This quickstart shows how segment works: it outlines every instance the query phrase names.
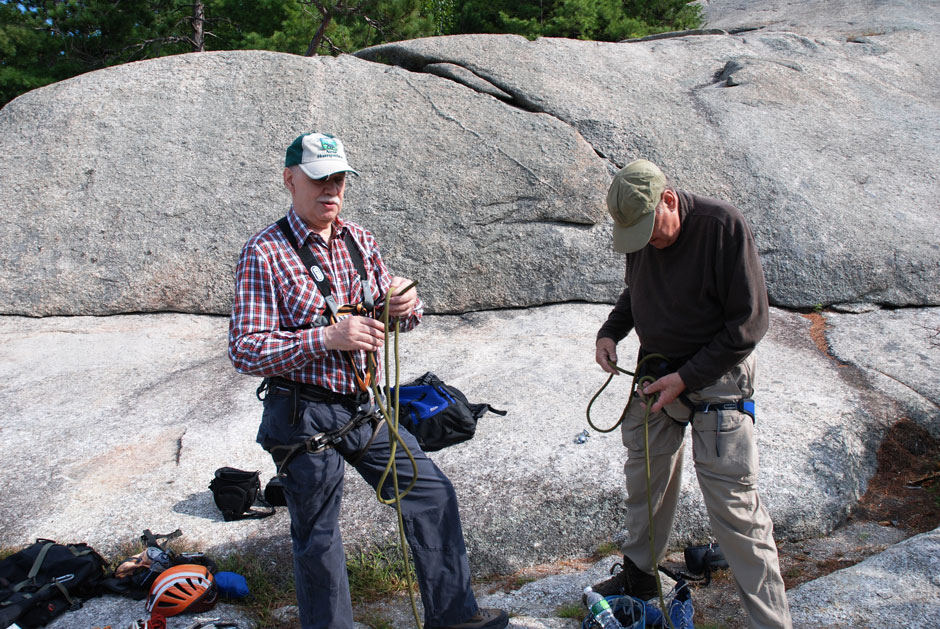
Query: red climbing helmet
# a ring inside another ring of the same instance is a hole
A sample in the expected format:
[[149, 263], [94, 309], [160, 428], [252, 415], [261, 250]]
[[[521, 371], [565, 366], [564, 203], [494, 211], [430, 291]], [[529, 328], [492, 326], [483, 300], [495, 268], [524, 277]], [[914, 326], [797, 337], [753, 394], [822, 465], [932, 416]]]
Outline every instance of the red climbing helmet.
[[218, 598], [218, 592], [213, 575], [206, 566], [195, 564], [181, 564], [165, 570], [157, 576], [151, 588], [146, 607], [148, 612], [168, 617], [187, 612], [204, 612], [214, 607]]

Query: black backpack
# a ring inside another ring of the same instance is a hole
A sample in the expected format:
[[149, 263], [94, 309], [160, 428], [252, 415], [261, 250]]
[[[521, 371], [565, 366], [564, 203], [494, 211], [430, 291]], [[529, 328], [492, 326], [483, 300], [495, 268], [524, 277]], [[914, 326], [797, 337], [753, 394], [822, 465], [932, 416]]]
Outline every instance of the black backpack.
[[[428, 372], [419, 378], [400, 387], [399, 398], [399, 423], [416, 437], [423, 451], [428, 452], [436, 451], [469, 440], [474, 436], [478, 419], [488, 411], [501, 416], [506, 415], [506, 411], [497, 410], [486, 404], [470, 404], [464, 394], [456, 388], [446, 384], [433, 373]], [[390, 399], [394, 400], [395, 389], [393, 387]]]
[[[264, 518], [274, 514], [276, 510], [261, 497], [260, 472], [254, 471], [245, 471], [230, 467], [223, 467], [217, 469], [209, 486], [216, 504], [222, 513], [225, 521], [230, 521], [251, 518], [255, 519]], [[268, 509], [264, 511], [258, 511], [251, 508], [257, 502]]]
[[85, 599], [102, 594], [101, 583], [109, 574], [107, 563], [99, 554], [85, 543], [63, 545], [47, 539], [38, 539], [34, 544], [0, 561], [0, 627], [5, 628], [15, 623], [24, 629], [31, 629], [43, 626], [64, 612], [80, 608]]

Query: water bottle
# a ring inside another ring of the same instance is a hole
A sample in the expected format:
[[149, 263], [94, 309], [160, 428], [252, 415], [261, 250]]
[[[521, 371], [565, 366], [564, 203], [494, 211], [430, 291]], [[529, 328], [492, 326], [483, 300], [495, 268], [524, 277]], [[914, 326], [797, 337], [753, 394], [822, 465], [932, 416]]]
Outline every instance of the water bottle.
[[587, 606], [597, 623], [599, 623], [603, 629], [623, 629], [621, 624], [614, 615], [607, 600], [602, 596], [596, 592], [590, 586], [585, 588], [584, 595]]

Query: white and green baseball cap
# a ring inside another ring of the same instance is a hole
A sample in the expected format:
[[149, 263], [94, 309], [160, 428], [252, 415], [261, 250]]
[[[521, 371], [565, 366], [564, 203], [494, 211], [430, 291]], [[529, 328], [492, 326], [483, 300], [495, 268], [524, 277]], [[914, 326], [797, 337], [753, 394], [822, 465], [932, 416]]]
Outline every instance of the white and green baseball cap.
[[322, 179], [339, 172], [346, 172], [358, 175], [360, 174], [349, 166], [342, 142], [332, 135], [319, 133], [305, 133], [296, 138], [286, 150], [285, 167], [299, 166], [304, 173], [312, 179]]
[[621, 253], [631, 253], [643, 248], [649, 242], [654, 228], [656, 208], [666, 187], [666, 178], [656, 165], [646, 159], [638, 159], [627, 165], [616, 174], [608, 191], [607, 200], [608, 209], [614, 221], [613, 232], [613, 249]]

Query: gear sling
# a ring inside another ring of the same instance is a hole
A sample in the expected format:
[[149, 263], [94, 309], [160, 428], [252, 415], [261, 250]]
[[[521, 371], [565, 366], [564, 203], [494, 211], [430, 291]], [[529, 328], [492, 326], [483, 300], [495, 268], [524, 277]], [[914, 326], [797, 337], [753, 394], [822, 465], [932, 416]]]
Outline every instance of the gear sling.
[[[270, 451], [277, 467], [277, 476], [284, 476], [287, 465], [302, 454], [319, 452], [336, 444], [349, 432], [367, 421], [371, 421], [377, 416], [368, 396], [368, 388], [375, 370], [375, 355], [370, 352], [367, 359], [367, 373], [361, 374], [351, 352], [343, 352], [355, 376], [360, 392], [355, 396], [339, 394], [322, 387], [295, 382], [285, 378], [275, 377], [265, 378], [256, 391], [257, 398], [263, 400], [262, 394], [285, 394], [293, 397], [291, 424], [296, 423], [300, 400], [333, 403], [355, 403], [356, 411], [349, 422], [340, 429], [327, 433], [318, 433], [304, 442], [289, 446], [274, 446]], [[374, 300], [372, 294], [372, 283], [369, 277], [358, 245], [350, 232], [346, 232], [344, 239], [349, 255], [360, 278], [363, 291], [363, 300], [360, 304], [339, 306], [333, 296], [329, 281], [310, 249], [299, 245], [286, 216], [277, 221], [277, 225], [299, 257], [325, 300], [329, 317], [317, 316], [311, 326], [324, 326], [334, 324], [342, 315], [355, 314], [367, 316], [374, 313]], [[368, 449], [371, 442], [362, 450]]]

